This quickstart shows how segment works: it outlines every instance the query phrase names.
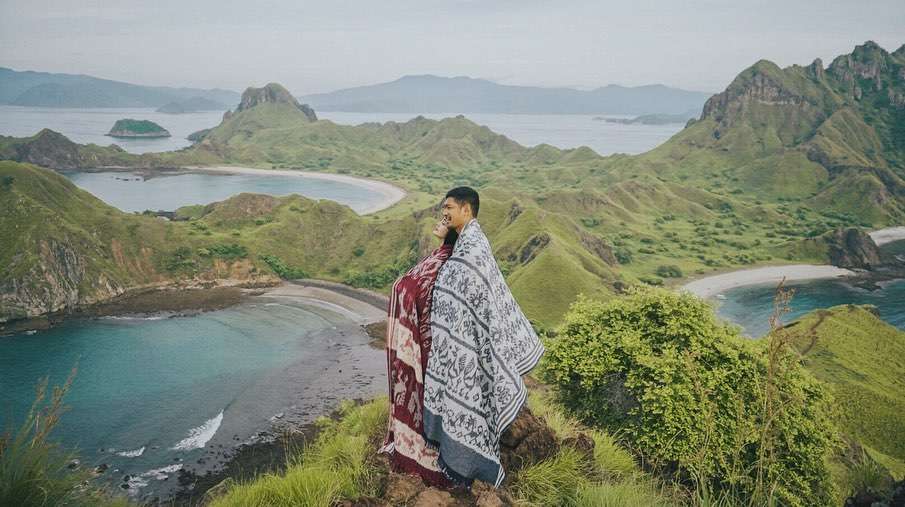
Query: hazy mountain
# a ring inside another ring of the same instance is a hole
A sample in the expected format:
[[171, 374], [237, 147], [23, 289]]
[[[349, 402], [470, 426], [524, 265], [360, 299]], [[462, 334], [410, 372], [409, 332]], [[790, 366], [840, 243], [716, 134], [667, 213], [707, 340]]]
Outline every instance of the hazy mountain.
[[565, 88], [551, 88], [503, 85], [486, 80], [466, 77], [442, 77], [430, 75], [404, 76], [392, 82], [340, 90], [329, 93], [308, 95], [300, 98], [319, 111], [369, 112], [436, 113], [522, 113], [545, 114], [680, 114], [690, 110], [700, 111], [710, 94], [673, 88], [658, 84], [635, 87], [611, 85], [588, 91]]
[[206, 99], [222, 105], [223, 110], [238, 102], [240, 95], [230, 90], [162, 87], [145, 86], [81, 75], [23, 71], [0, 67], [0, 104], [7, 104], [24, 106], [85, 108], [98, 107], [159, 107], [171, 102], [176, 102], [199, 98]]

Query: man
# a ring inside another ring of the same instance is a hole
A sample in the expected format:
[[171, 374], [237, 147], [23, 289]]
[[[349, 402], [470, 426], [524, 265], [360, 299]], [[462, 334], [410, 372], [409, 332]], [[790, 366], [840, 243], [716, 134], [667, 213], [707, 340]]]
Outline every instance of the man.
[[439, 451], [438, 467], [454, 482], [469, 484], [475, 478], [499, 487], [505, 475], [500, 462], [499, 440], [503, 432], [515, 418], [527, 398], [527, 390], [521, 377], [535, 366], [544, 352], [543, 345], [512, 295], [493, 256], [490, 244], [477, 220], [479, 209], [479, 194], [470, 187], [457, 187], [448, 192], [441, 206], [443, 217], [459, 234], [452, 253], [439, 271], [432, 294], [431, 328], [433, 340], [424, 379], [424, 436], [429, 445]]

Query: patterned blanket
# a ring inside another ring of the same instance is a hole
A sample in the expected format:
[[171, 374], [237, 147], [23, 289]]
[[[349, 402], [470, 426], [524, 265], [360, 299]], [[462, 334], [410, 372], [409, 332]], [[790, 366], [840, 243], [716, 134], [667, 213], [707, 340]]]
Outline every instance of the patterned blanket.
[[433, 286], [440, 267], [450, 255], [453, 247], [445, 244], [435, 249], [394, 282], [388, 306], [387, 335], [388, 394], [390, 403], [387, 432], [384, 442], [378, 452], [388, 454], [391, 467], [394, 471], [420, 475], [430, 485], [443, 488], [449, 488], [455, 485], [437, 466], [438, 452], [427, 445], [423, 437], [423, 375], [431, 349], [430, 318]]
[[476, 220], [472, 219], [462, 230], [451, 255], [440, 269], [434, 286], [431, 316], [432, 346], [424, 378], [424, 435], [429, 446], [439, 449], [438, 465], [443, 472], [455, 480], [478, 479], [499, 487], [505, 475], [501, 465], [499, 441], [503, 432], [515, 418], [527, 398], [527, 390], [521, 377], [536, 365], [545, 349], [508, 288], [491, 251], [490, 243]]

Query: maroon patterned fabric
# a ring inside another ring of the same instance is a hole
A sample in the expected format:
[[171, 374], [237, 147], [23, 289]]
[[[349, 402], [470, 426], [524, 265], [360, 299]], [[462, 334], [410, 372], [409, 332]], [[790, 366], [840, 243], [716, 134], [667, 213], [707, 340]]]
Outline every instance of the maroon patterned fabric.
[[423, 437], [423, 375], [427, 365], [431, 344], [430, 311], [434, 281], [440, 268], [452, 252], [453, 245], [441, 245], [394, 282], [388, 306], [387, 337], [387, 355], [389, 402], [389, 422], [385, 439], [379, 452], [388, 454], [394, 471], [418, 475], [432, 486], [450, 488], [456, 485], [437, 466], [438, 452], [427, 447]]

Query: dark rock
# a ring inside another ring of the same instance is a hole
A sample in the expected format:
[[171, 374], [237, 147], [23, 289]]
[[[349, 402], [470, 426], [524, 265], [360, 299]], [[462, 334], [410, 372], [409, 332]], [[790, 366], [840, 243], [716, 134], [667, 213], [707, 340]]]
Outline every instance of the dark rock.
[[94, 472], [97, 474], [101, 474], [108, 470], [109, 466], [108, 464], [104, 463], [101, 464], [95, 467]]
[[535, 258], [540, 252], [550, 241], [550, 237], [546, 232], [542, 233], [536, 234], [529, 239], [519, 252], [512, 254], [510, 254], [507, 260], [514, 262], [518, 262], [521, 264], [526, 264]]
[[850, 228], [844, 229], [840, 228], [824, 235], [824, 239], [827, 245], [830, 261], [834, 266], [845, 268], [870, 269], [876, 268], [881, 264], [880, 255], [880, 249], [868, 234], [856, 228]]
[[67, 466], [68, 469], [75, 469], [79, 467], [80, 465], [80, 460], [76, 459], [74, 459], [68, 463]]
[[560, 449], [554, 432], [543, 419], [534, 416], [527, 406], [523, 406], [517, 417], [503, 433], [500, 442], [501, 463], [506, 473], [506, 479], [510, 478], [513, 472], [544, 460], [555, 455]]
[[16, 154], [14, 160], [18, 161], [56, 169], [75, 169], [83, 166], [79, 151], [79, 146], [60, 133], [44, 128], [31, 139], [15, 146]]
[[419, 493], [414, 502], [414, 507], [451, 507], [461, 505], [449, 492], [440, 490], [435, 488], [428, 488]]
[[385, 501], [390, 505], [399, 505], [406, 504], [424, 489], [424, 485], [421, 479], [410, 475], [391, 472], [389, 475], [385, 496]]
[[516, 504], [513, 499], [505, 489], [496, 489], [491, 485], [479, 480], [475, 480], [472, 485], [471, 494], [474, 499], [474, 505], [478, 507], [508, 507]]
[[338, 501], [333, 504], [334, 507], [383, 507], [389, 505], [381, 499], [373, 497], [361, 497], [351, 500], [347, 499]]
[[590, 436], [585, 433], [578, 433], [576, 436], [563, 439], [562, 445], [571, 447], [577, 450], [588, 461], [593, 461], [594, 457], [595, 442]]

